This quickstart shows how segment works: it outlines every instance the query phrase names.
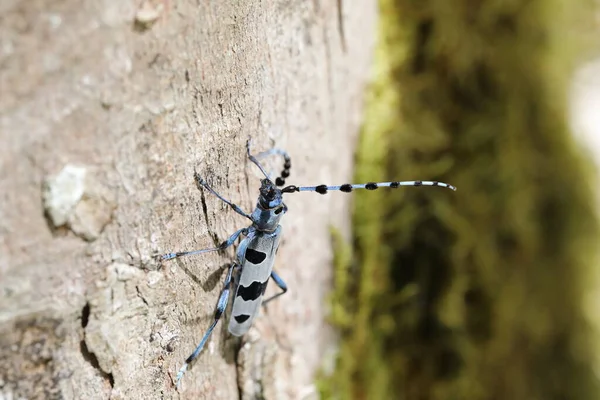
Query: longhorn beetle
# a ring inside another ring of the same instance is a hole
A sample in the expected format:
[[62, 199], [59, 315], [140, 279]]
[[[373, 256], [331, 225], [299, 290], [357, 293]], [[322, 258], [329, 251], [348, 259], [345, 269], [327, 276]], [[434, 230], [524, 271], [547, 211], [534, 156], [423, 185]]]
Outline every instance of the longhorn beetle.
[[[316, 186], [299, 186], [290, 185], [282, 188], [291, 168], [291, 159], [285, 151], [278, 149], [272, 149], [254, 156], [250, 152], [250, 138], [246, 145], [248, 159], [257, 166], [265, 177], [261, 182], [257, 204], [252, 214], [248, 214], [239, 207], [215, 192], [199, 174], [195, 172], [195, 179], [198, 185], [214, 195], [229, 206], [237, 213], [249, 219], [253, 223], [248, 227], [239, 229], [217, 247], [199, 250], [170, 253], [158, 256], [159, 262], [185, 256], [194, 255], [223, 250], [231, 246], [241, 235], [245, 236], [237, 248], [236, 259], [229, 267], [222, 290], [219, 297], [213, 321], [196, 348], [179, 370], [176, 380], [177, 387], [188, 367], [198, 356], [227, 307], [234, 269], [240, 268], [239, 281], [236, 288], [228, 331], [235, 336], [240, 336], [248, 331], [261, 306], [286, 293], [288, 285], [272, 270], [282, 231], [279, 222], [288, 209], [283, 200], [283, 194], [307, 191], [325, 194], [329, 191], [340, 191], [348, 193], [355, 189], [375, 190], [380, 187], [397, 188], [401, 186], [438, 186], [456, 190], [454, 186], [445, 183], [433, 181], [404, 181], [358, 184], [344, 184], [337, 186], [320, 185]], [[284, 169], [274, 183], [258, 160], [269, 155], [281, 155], [284, 160]], [[269, 278], [282, 290], [270, 298], [263, 301], [263, 297]]]

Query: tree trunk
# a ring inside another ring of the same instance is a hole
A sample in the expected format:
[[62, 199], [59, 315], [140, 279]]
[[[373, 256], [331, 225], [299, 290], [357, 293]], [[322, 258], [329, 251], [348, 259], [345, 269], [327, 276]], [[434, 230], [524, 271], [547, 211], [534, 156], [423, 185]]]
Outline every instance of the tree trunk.
[[[367, 0], [349, 2], [291, 1], [265, 2], [122, 1], [14, 1], [0, 5], [1, 138], [2, 142], [0, 256], [0, 398], [113, 398], [117, 399], [166, 398], [310, 398], [315, 392], [312, 382], [324, 356], [335, 348], [334, 336], [326, 324], [326, 296], [331, 282], [329, 224], [348, 232], [349, 196], [306, 193], [285, 196], [290, 210], [283, 221], [284, 237], [275, 267], [291, 290], [265, 310], [248, 335], [239, 341], [227, 334], [226, 314], [177, 392], [174, 376], [210, 324], [232, 250], [165, 262], [161, 270], [153, 257], [162, 253], [211, 247], [249, 223], [213, 196], [197, 189], [192, 176], [196, 169], [217, 191], [249, 212], [255, 206], [260, 175], [245, 159], [245, 139], [252, 137], [255, 151], [284, 146], [292, 156], [291, 184], [344, 183], [350, 179], [354, 141], [360, 120], [363, 89], [368, 76], [375, 31], [375, 3]], [[282, 168], [278, 159], [266, 163], [277, 172]]]

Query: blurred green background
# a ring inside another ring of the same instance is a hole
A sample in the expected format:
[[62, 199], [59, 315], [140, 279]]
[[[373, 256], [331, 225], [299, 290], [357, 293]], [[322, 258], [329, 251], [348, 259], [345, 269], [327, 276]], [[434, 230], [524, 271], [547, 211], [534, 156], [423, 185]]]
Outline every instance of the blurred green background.
[[459, 187], [457, 192], [427, 187], [354, 193], [354, 244], [350, 247], [333, 234], [336, 255], [335, 288], [331, 298], [331, 320], [340, 331], [341, 341], [335, 369], [319, 378], [319, 388], [324, 399], [600, 399], [600, 384], [593, 370], [598, 339], [586, 318], [583, 305], [597, 262], [598, 224], [594, 185], [597, 180], [591, 162], [583, 156], [568, 128], [567, 91], [573, 68], [589, 48], [589, 29], [593, 29], [594, 3], [585, 1], [445, 0], [380, 0], [379, 38], [357, 159], [355, 182], [422, 179], [444, 181]]

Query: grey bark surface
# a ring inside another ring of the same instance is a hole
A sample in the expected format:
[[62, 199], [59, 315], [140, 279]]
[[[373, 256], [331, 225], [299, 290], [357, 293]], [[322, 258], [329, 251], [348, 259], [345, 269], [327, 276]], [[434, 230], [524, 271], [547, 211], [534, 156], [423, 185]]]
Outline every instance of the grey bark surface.
[[[260, 175], [245, 159], [245, 141], [250, 135], [256, 150], [285, 147], [292, 156], [291, 184], [345, 183], [351, 178], [353, 146], [361, 117], [362, 93], [369, 76], [376, 12], [374, 0], [338, 1], [144, 1], [8, 0], [0, 4], [0, 345], [0, 399], [146, 399], [150, 398], [271, 399], [314, 398], [314, 375], [335, 346], [335, 337], [326, 324], [326, 297], [332, 278], [329, 224], [348, 232], [350, 195], [288, 194], [283, 241], [275, 266], [291, 290], [262, 313], [251, 332], [242, 340], [228, 336], [225, 319], [217, 327], [206, 348], [177, 391], [173, 382], [176, 373], [211, 322], [231, 251], [170, 261], [159, 270], [154, 254], [210, 247], [249, 222], [194, 185], [193, 172], [197, 169], [218, 191], [249, 211], [255, 206]], [[282, 164], [275, 160], [266, 164], [278, 171]], [[58, 200], [63, 209], [49, 207]]]

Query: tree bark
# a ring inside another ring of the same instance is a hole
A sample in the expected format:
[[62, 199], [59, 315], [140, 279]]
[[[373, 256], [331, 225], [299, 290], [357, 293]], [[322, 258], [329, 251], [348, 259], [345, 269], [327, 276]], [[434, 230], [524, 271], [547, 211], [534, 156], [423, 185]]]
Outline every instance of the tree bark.
[[[315, 395], [314, 375], [326, 354], [335, 349], [335, 336], [326, 325], [326, 296], [331, 283], [329, 224], [348, 232], [349, 197], [339, 194], [325, 196], [309, 193], [286, 195], [289, 212], [283, 220], [284, 236], [275, 267], [291, 290], [264, 312], [248, 335], [240, 340], [230, 337], [223, 318], [178, 392], [173, 377], [211, 322], [224, 275], [234, 253], [208, 254], [164, 263], [162, 270], [152, 257], [167, 252], [211, 247], [249, 223], [213, 196], [196, 188], [192, 175], [196, 169], [222, 194], [249, 212], [255, 205], [260, 176], [245, 158], [245, 140], [251, 136], [257, 152], [274, 146], [287, 148], [293, 164], [288, 184], [343, 183], [350, 180], [354, 141], [360, 121], [363, 88], [367, 80], [375, 34], [376, 2], [364, 0], [350, 2], [290, 1], [262, 2], [124, 1], [11, 1], [0, 5], [0, 86], [0, 109], [2, 157], [0, 172], [0, 398], [112, 398], [116, 399], [177, 398], [309, 398]], [[278, 172], [282, 165], [275, 159], [268, 166]]]

